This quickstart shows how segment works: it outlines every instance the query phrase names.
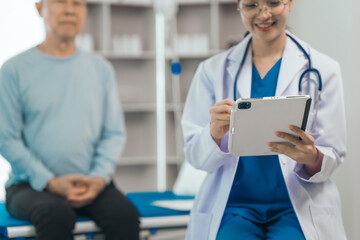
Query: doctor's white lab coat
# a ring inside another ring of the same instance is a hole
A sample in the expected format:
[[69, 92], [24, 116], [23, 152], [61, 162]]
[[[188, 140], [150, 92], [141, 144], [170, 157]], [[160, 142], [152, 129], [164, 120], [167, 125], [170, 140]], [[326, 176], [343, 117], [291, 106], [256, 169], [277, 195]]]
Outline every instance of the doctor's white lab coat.
[[[229, 50], [213, 57], [201, 63], [195, 75], [188, 94], [182, 119], [182, 124], [185, 141], [185, 152], [187, 160], [196, 168], [209, 172], [197, 196], [191, 214], [187, 235], [187, 240], [215, 240], [228, 198], [238, 163], [237, 158], [228, 153], [227, 147], [228, 139], [227, 133], [222, 139], [220, 149], [210, 136], [210, 120], [209, 109], [218, 101], [228, 98], [233, 98], [233, 88], [234, 78], [238, 69], [250, 36], [247, 36], [241, 43]], [[279, 159], [281, 168], [291, 200], [306, 239], [311, 240], [341, 240], [346, 239], [341, 216], [341, 205], [338, 191], [334, 183], [329, 179], [334, 170], [343, 162], [346, 150], [346, 132], [342, 82], [339, 64], [327, 56], [313, 49], [306, 43], [296, 38], [299, 42], [310, 55], [313, 67], [318, 69], [322, 75], [323, 87], [318, 113], [318, 118], [315, 131], [319, 134], [314, 136], [316, 146], [324, 155], [321, 171], [310, 177], [304, 170], [303, 166], [285, 155], [279, 155]], [[308, 62], [301, 50], [288, 37], [283, 56], [275, 95], [298, 95], [298, 83], [301, 73], [307, 69]], [[249, 98], [251, 90], [252, 66], [251, 48], [248, 53], [238, 79], [237, 90], [241, 98]], [[312, 126], [314, 118], [314, 108], [312, 107], [307, 125], [308, 129]]]

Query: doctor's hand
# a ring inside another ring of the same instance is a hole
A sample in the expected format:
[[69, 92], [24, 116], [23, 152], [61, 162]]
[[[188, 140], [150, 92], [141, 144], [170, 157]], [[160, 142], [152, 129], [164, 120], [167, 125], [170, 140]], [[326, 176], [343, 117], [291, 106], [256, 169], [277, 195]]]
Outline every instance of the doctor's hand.
[[[319, 157], [319, 152], [315, 146], [315, 142], [313, 137], [305, 132], [301, 128], [294, 126], [290, 126], [290, 130], [294, 132], [296, 136], [283, 132], [275, 132], [276, 136], [281, 138], [295, 146], [290, 146], [285, 144], [270, 142], [272, 143], [268, 143], [271, 152], [275, 152], [280, 154], [284, 154], [299, 163], [304, 164], [306, 171], [311, 175], [313, 175], [321, 170], [322, 158], [323, 157]], [[299, 136], [301, 139], [300, 141]]]
[[231, 99], [226, 99], [216, 103], [214, 107], [210, 108], [209, 112], [211, 117], [210, 129], [210, 133], [212, 137], [218, 146], [220, 146], [220, 143], [222, 138], [229, 129], [230, 121], [231, 109], [235, 101]]
[[79, 208], [92, 203], [98, 195], [102, 192], [106, 185], [106, 182], [104, 178], [100, 177], [85, 177], [85, 181], [82, 183], [87, 187], [86, 191], [79, 194], [72, 194], [67, 196], [66, 199], [67, 201], [70, 205], [71, 206], [75, 208]]

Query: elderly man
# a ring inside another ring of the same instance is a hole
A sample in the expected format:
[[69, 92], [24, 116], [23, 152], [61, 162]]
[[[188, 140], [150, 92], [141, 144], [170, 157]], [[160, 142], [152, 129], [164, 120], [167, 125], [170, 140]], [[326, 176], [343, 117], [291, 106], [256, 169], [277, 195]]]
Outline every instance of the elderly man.
[[62, 240], [73, 239], [72, 232], [77, 215], [90, 217], [102, 229], [107, 240], [130, 240], [139, 238], [139, 216], [135, 208], [113, 184], [110, 179], [125, 142], [125, 135], [123, 115], [119, 99], [113, 70], [110, 64], [99, 56], [79, 50], [75, 45], [75, 37], [83, 29], [87, 13], [86, 0], [43, 0], [35, 4], [39, 13], [44, 20], [46, 29], [46, 39], [41, 44], [22, 53], [6, 62], [0, 70], [0, 153], [10, 162], [12, 169], [6, 188], [6, 206], [11, 215], [18, 218], [30, 220], [35, 226], [38, 240]]

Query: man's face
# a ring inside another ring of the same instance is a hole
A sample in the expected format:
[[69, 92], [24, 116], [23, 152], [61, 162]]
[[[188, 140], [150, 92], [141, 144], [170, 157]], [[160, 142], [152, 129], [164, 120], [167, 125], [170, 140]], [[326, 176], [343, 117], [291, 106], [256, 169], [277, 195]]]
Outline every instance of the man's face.
[[86, 0], [43, 0], [36, 4], [39, 13], [44, 19], [47, 34], [50, 34], [56, 37], [63, 39], [74, 39], [78, 33], [79, 33], [83, 30], [86, 18], [87, 12]]

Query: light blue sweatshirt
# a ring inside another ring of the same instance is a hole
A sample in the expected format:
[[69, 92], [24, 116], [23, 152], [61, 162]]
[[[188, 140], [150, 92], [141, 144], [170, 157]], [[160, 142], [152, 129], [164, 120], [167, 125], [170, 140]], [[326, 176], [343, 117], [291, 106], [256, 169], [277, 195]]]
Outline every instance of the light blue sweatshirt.
[[108, 183], [125, 144], [125, 132], [123, 115], [113, 69], [109, 63], [97, 55], [79, 50], [72, 56], [64, 58], [55, 58], [44, 54], [35, 47], [7, 61], [0, 70], [0, 153], [10, 162], [12, 169], [6, 187], [21, 182], [29, 182], [32, 187], [39, 191], [43, 190], [50, 178], [70, 174], [80, 174], [90, 176], [102, 176]]

